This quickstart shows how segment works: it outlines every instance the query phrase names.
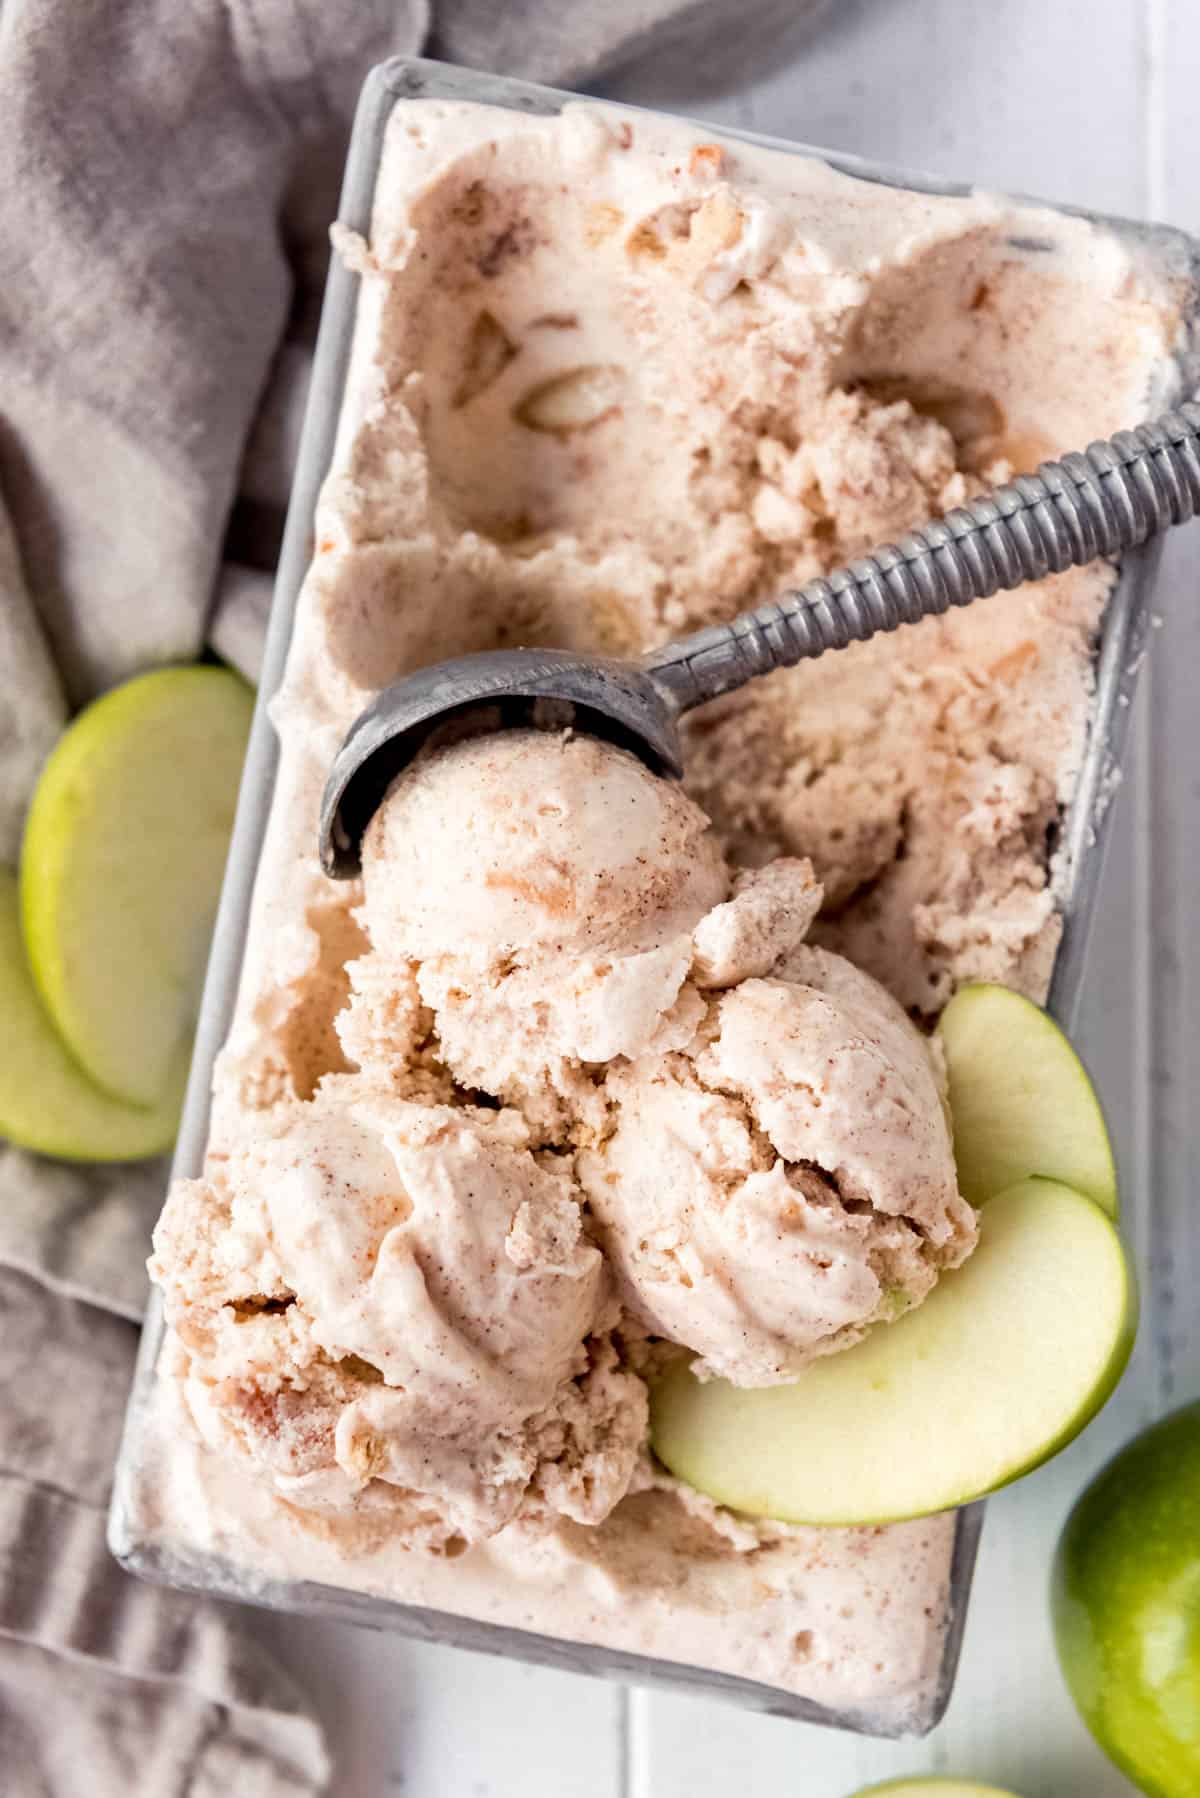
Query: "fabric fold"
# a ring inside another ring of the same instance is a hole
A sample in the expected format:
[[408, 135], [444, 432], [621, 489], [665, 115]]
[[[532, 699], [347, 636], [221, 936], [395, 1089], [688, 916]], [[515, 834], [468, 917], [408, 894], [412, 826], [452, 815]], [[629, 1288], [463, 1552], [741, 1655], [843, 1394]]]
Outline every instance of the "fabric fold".
[[[44, 1781], [70, 1741], [75, 1781], [88, 1767], [88, 1792], [174, 1792], [197, 1798], [238, 1762], [238, 1780], [252, 1777], [264, 1798], [319, 1791], [329, 1774], [320, 1731], [291, 1680], [236, 1624], [236, 1613], [128, 1577], [107, 1552], [105, 1532], [113, 1469], [137, 1344], [137, 1330], [124, 1318], [53, 1289], [31, 1274], [0, 1264], [0, 1380], [6, 1399], [0, 1414], [0, 1735], [8, 1760], [5, 1789], [17, 1796], [68, 1788]], [[139, 1784], [102, 1783], [86, 1757], [106, 1763], [123, 1740], [136, 1750]], [[159, 1766], [162, 1784], [142, 1783], [146, 1764]]]

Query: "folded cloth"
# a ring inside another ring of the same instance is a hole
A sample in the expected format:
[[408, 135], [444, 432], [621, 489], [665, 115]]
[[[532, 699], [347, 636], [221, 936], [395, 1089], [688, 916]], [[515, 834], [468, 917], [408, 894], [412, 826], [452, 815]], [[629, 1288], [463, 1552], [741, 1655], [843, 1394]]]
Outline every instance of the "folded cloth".
[[24, 582], [15, 538], [0, 504], [0, 865], [12, 866], [17, 859], [25, 804], [41, 765], [62, 729], [67, 717], [66, 701]]
[[[320, 1792], [329, 1774], [321, 1731], [287, 1677], [238, 1629], [235, 1612], [146, 1586], [124, 1575], [106, 1551], [105, 1529], [113, 1466], [146, 1293], [145, 1254], [167, 1175], [163, 1162], [89, 1168], [32, 1156], [0, 1140], [0, 1673], [0, 1750], [5, 1798], [57, 1798], [61, 1795], [217, 1798], [231, 1792], [269, 1798]], [[15, 859], [21, 813], [40, 761], [61, 730], [67, 709], [16, 565], [2, 561], [7, 528], [0, 515], [0, 829], [0, 857]]]
[[[740, 83], [780, 66], [780, 40], [792, 45], [804, 37], [833, 0], [752, 0], [752, 4], [738, 5], [733, 0], [616, 0], [548, 6], [546, 0], [456, 0], [452, 6], [436, 5], [428, 54], [487, 70], [502, 69], [504, 72], [557, 85], [593, 84], [598, 78], [635, 72], [638, 103], [657, 103], [680, 94], [692, 100], [696, 95], [730, 90]], [[647, 79], [655, 92], [655, 102], [648, 101], [643, 89]]]
[[[325, 0], [3, 0], [0, 38], [0, 520], [0, 863], [15, 865], [27, 796], [73, 705], [151, 664], [193, 658], [206, 644], [255, 677], [353, 100], [370, 63], [433, 41], [444, 53], [549, 80], [579, 81], [691, 24], [713, 35], [716, 0], [435, 0], [381, 0], [340, 7]], [[320, 1791], [329, 1776], [320, 1730], [284, 1676], [238, 1628], [236, 1612], [131, 1582], [107, 1557], [103, 1538], [112, 1464], [145, 1292], [144, 1258], [166, 1175], [162, 1164], [98, 1169], [48, 1161], [0, 1144], [0, 1752], [6, 1798], [94, 1797], [263, 1798]], [[727, 37], [745, 36], [748, 5], [723, 8]]]
[[[107, 1311], [55, 1291], [32, 1276], [0, 1266], [0, 1371], [6, 1396], [0, 1419], [0, 1739], [4, 1752], [4, 1792], [18, 1798], [44, 1794], [239, 1794], [309, 1793], [321, 1789], [327, 1770], [319, 1731], [292, 1686], [225, 1611], [132, 1581], [107, 1556], [104, 1540], [108, 1492], [136, 1335], [135, 1326]], [[63, 1393], [69, 1393], [72, 1428], [67, 1427]]]

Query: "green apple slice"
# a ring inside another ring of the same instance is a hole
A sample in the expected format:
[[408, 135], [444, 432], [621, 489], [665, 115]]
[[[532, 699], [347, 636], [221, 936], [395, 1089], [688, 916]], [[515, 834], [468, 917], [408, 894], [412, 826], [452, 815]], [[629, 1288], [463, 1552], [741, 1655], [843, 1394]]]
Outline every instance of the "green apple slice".
[[1014, 1794], [993, 1786], [941, 1776], [926, 1776], [889, 1781], [861, 1789], [852, 1798], [1015, 1798]]
[[945, 1009], [936, 1031], [945, 1049], [959, 1186], [967, 1200], [978, 1207], [1020, 1180], [1036, 1174], [1074, 1187], [1116, 1217], [1118, 1204], [1115, 1164], [1101, 1106], [1086, 1070], [1064, 1033], [1040, 1007], [1008, 988], [983, 984], [963, 987]]
[[115, 1161], [142, 1159], [166, 1151], [174, 1141], [186, 1078], [187, 1056], [178, 1056], [164, 1100], [152, 1110], [129, 1107], [111, 1099], [92, 1084], [68, 1054], [42, 1006], [31, 977], [21, 932], [17, 883], [14, 875], [0, 868], [0, 1014], [5, 1022], [0, 1048], [0, 1135], [23, 1148], [70, 1160]]
[[1078, 1433], [1109, 1396], [1129, 1356], [1136, 1320], [1136, 1288], [1111, 1219], [1087, 1197], [1057, 1183], [1034, 1178], [993, 1199], [981, 1216], [979, 1244], [965, 1265], [943, 1277], [919, 1309], [875, 1330], [855, 1347], [812, 1363], [791, 1385], [746, 1391], [718, 1379], [699, 1383], [686, 1365], [677, 1365], [651, 1394], [652, 1446], [670, 1472], [718, 1502], [738, 1511], [799, 1524], [840, 1525], [879, 1524], [939, 1512], [980, 1497], [1040, 1464]]
[[75, 1059], [98, 1086], [125, 1103], [154, 1108], [164, 1103], [178, 1056], [193, 1030], [253, 707], [252, 690], [224, 668], [193, 667], [162, 670], [136, 678], [98, 700], [71, 725], [46, 764], [32, 802], [22, 851], [21, 898], [25, 938], [36, 983], [55, 1026]]

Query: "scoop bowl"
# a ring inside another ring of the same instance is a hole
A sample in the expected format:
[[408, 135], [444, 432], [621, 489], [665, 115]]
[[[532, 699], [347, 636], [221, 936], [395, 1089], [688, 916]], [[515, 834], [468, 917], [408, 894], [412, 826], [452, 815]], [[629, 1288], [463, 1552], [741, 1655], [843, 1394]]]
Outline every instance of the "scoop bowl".
[[658, 773], [678, 778], [684, 771], [672, 696], [641, 664], [547, 649], [517, 649], [474, 654], [434, 664], [385, 688], [356, 720], [336, 756], [324, 794], [320, 820], [320, 855], [325, 873], [336, 879], [352, 878], [360, 871], [362, 836], [392, 781], [431, 739], [441, 744], [494, 730], [533, 725], [544, 729], [575, 727], [631, 749]]

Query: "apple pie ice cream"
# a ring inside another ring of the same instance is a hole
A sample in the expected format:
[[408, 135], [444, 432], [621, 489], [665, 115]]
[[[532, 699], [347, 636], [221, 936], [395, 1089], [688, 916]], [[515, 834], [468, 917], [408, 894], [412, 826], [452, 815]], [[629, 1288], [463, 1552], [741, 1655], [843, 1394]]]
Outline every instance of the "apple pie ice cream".
[[959, 1265], [975, 1244], [975, 1216], [957, 1191], [948, 1120], [928, 1044], [886, 992], [839, 957], [816, 948], [795, 952], [778, 968], [711, 996], [692, 1033], [674, 1049], [666, 1044], [614, 1069], [606, 1082], [611, 1121], [600, 1143], [579, 1155], [580, 1180], [631, 1316], [655, 1335], [698, 1352], [695, 1370], [747, 1387], [784, 1383], [815, 1356], [851, 1346], [871, 1325], [893, 1320], [925, 1297], [941, 1270]]
[[783, 858], [734, 878], [697, 804], [619, 747], [574, 733], [511, 729], [425, 754], [393, 783], [364, 839], [362, 922], [372, 948], [349, 967], [351, 998], [338, 1023], [343, 1047], [367, 1077], [428, 1093], [427, 1044], [436, 1044], [448, 1104], [474, 1092], [514, 1109], [543, 1150], [568, 1159], [591, 1234], [604, 1253], [622, 1327], [696, 1352], [699, 1368], [748, 1387], [787, 1381], [816, 1354], [833, 1352], [921, 1301], [942, 1269], [960, 1264], [975, 1243], [975, 1215], [957, 1191], [949, 1121], [933, 1047], [880, 984], [835, 954], [804, 944], [823, 897], [809, 862]]
[[911, 194], [652, 117], [582, 104], [548, 116], [417, 100], [392, 113], [369, 238], [337, 237], [362, 279], [348, 385], [275, 719], [281, 754], [234, 1019], [216, 1067], [206, 1166], [172, 1192], [155, 1240], [168, 1327], [140, 1464], [125, 1501], [144, 1540], [219, 1557], [246, 1586], [305, 1578], [471, 1619], [734, 1675], [887, 1731], [929, 1724], [949, 1620], [954, 1518], [827, 1532], [732, 1515], [665, 1474], [647, 1444], [647, 1387], [665, 1356], [750, 1388], [781, 1383], [910, 1310], [973, 1249], [975, 1218], [957, 1191], [941, 1071], [927, 1030], [958, 984], [983, 976], [1044, 997], [1058, 938], [1056, 835], [1087, 741], [1094, 641], [1114, 574], [1105, 564], [1067, 573], [752, 684], [688, 720], [684, 786], [655, 779], [622, 749], [563, 731], [498, 733], [428, 751], [395, 782], [366, 835], [361, 881], [329, 883], [316, 860], [317, 803], [333, 753], [362, 705], [396, 676], [444, 655], [521, 643], [634, 653], [819, 573], [1040, 458], [1132, 423], [1155, 406], [1184, 296], [1115, 237], [1088, 222], [988, 197]]
[[571, 735], [514, 730], [433, 752], [396, 780], [366, 835], [361, 918], [371, 949], [348, 967], [352, 996], [336, 1021], [354, 1072], [325, 1075], [310, 1100], [285, 1100], [201, 1179], [176, 1185], [157, 1230], [154, 1269], [209, 1426], [294, 1508], [330, 1515], [389, 1512], [397, 1539], [432, 1550], [484, 1541], [515, 1520], [602, 1523], [631, 1488], [647, 1433], [646, 1386], [627, 1361], [642, 1336], [677, 1345], [741, 1386], [778, 1383], [916, 1304], [975, 1244], [974, 1214], [957, 1192], [948, 1120], [931, 1046], [880, 985], [834, 954], [802, 945], [821, 898], [808, 863], [780, 862], [732, 880], [700, 808], [622, 749]]
[[176, 1185], [156, 1234], [156, 1272], [190, 1362], [192, 1387], [222, 1445], [245, 1458], [290, 1506], [332, 1517], [364, 1505], [410, 1545], [438, 1551], [491, 1536], [524, 1510], [546, 1510], [592, 1524], [602, 1519], [626, 1491], [647, 1424], [643, 1383], [621, 1369], [604, 1331], [616, 1318], [601, 1253], [589, 1239], [572, 1179], [535, 1161], [519, 1113], [405, 1101], [367, 1078], [340, 1076], [328, 1083], [309, 1106], [283, 1109], [273, 1131], [230, 1158], [207, 1180]]
[[673, 783], [655, 779], [631, 755], [589, 738], [514, 731], [475, 739], [420, 763], [397, 783], [373, 821], [363, 844], [363, 923], [373, 949], [351, 968], [352, 1002], [340, 1023], [343, 1044], [361, 1065], [413, 1066], [415, 1044], [398, 1036], [392, 1021], [395, 993], [409, 989], [431, 1015], [440, 1058], [458, 1089], [479, 1089], [518, 1108], [547, 1144], [577, 1135], [579, 1118], [600, 1130], [604, 1106], [590, 1070], [639, 1053], [687, 1014], [692, 929], [726, 895], [729, 880], [722, 853], [701, 810]]

